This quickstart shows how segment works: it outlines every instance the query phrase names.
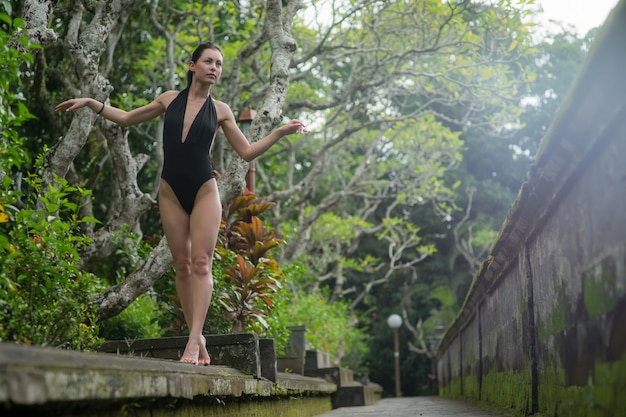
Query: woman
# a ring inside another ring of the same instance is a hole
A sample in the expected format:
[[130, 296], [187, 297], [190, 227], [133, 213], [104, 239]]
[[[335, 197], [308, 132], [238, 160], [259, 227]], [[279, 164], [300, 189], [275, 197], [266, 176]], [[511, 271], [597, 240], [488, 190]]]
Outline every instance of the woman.
[[176, 289], [190, 333], [181, 361], [194, 364], [209, 365], [210, 359], [202, 332], [213, 291], [212, 263], [221, 217], [221, 204], [215, 177], [208, 155], [217, 130], [220, 126], [227, 139], [236, 152], [248, 163], [262, 154], [285, 135], [305, 132], [303, 122], [293, 120], [271, 132], [268, 136], [250, 145], [238, 127], [234, 116], [228, 105], [210, 97], [211, 90], [222, 74], [223, 55], [219, 47], [211, 42], [198, 45], [189, 63], [187, 88], [181, 91], [167, 91], [148, 104], [128, 112], [88, 98], [71, 99], [57, 105], [55, 111], [79, 109], [86, 106], [101, 116], [124, 127], [154, 119], [164, 114], [164, 163], [158, 200], [163, 227], [174, 262], [176, 273]]

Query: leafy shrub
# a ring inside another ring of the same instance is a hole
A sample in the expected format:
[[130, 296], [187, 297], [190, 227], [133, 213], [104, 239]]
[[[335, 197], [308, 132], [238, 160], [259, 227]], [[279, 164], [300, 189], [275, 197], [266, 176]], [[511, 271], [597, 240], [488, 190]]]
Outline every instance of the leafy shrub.
[[159, 323], [159, 319], [162, 313], [159, 304], [148, 292], [140, 296], [118, 315], [99, 323], [100, 332], [99, 336], [107, 340], [125, 340], [155, 338], [161, 337], [163, 333]]
[[[285, 351], [288, 345], [289, 327], [305, 325], [307, 348], [323, 351], [330, 355], [333, 362], [354, 370], [362, 370], [362, 363], [369, 350], [368, 346], [369, 336], [366, 329], [355, 325], [355, 320], [351, 315], [347, 305], [342, 302], [329, 304], [327, 296], [318, 290], [312, 293], [298, 291], [291, 293], [284, 289], [274, 296], [274, 309], [272, 314], [268, 319], [269, 327], [258, 334], [263, 337], [274, 338], [279, 354]], [[289, 281], [299, 281], [298, 273], [308, 273], [302, 270], [301, 265], [289, 265], [284, 266], [285, 273]]]
[[342, 302], [329, 304], [325, 295], [319, 292], [309, 294], [301, 293], [294, 294], [286, 305], [286, 310], [279, 313], [289, 318], [288, 326], [302, 325], [306, 326], [306, 340], [309, 348], [326, 352], [336, 361], [338, 359], [351, 358], [350, 365], [342, 361], [342, 365], [348, 366], [352, 369], [357, 369], [359, 360], [367, 350], [367, 342], [368, 338], [364, 331], [355, 326], [346, 304]]
[[89, 192], [76, 187], [69, 186], [65, 180], [57, 178], [58, 188], [52, 187], [47, 190], [40, 190], [40, 180], [31, 176], [26, 182], [32, 189], [24, 209], [19, 210], [11, 204], [15, 199], [23, 196], [20, 191], [12, 190], [10, 178], [5, 176], [0, 196], [7, 222], [0, 224], [0, 292], [4, 295], [0, 300], [0, 340], [31, 344], [64, 347], [74, 349], [93, 349], [100, 343], [95, 317], [96, 306], [91, 303], [90, 297], [99, 287], [97, 278], [89, 273], [79, 270], [79, 250], [89, 243], [88, 239], [80, 234], [81, 223], [96, 220], [78, 217], [79, 207], [68, 199], [68, 195], [77, 193], [83, 199]]
[[278, 355], [284, 355], [287, 350], [290, 331], [288, 328], [292, 323], [292, 319], [289, 315], [289, 304], [293, 299], [293, 295], [284, 288], [273, 295], [273, 300], [274, 306], [272, 310], [272, 314], [265, 318], [268, 324], [267, 328], [259, 329], [258, 333], [259, 337], [274, 339]]
[[[0, 70], [3, 74], [0, 78], [0, 180], [3, 176], [3, 171], [8, 171], [14, 167], [20, 168], [28, 159], [28, 154], [22, 146], [25, 139], [19, 135], [15, 128], [34, 117], [23, 103], [24, 98], [22, 94], [13, 92], [21, 90], [16, 86], [19, 82], [19, 76], [22, 66], [32, 64], [33, 56], [26, 51], [32, 48], [38, 48], [38, 45], [31, 44], [25, 34], [25, 22], [20, 19], [11, 20], [8, 15], [0, 12]], [[11, 45], [11, 41], [20, 46]]]
[[34, 61], [28, 50], [37, 46], [30, 44], [25, 34], [25, 22], [20, 19], [11, 20], [8, 15], [0, 12], [0, 68], [3, 74], [0, 78], [0, 294], [0, 340], [21, 343], [55, 346], [77, 349], [90, 349], [99, 344], [98, 331], [94, 318], [95, 306], [90, 304], [90, 297], [99, 285], [95, 277], [78, 269], [78, 250], [90, 242], [80, 234], [81, 223], [95, 219], [78, 219], [78, 206], [67, 199], [70, 194], [88, 195], [88, 191], [68, 186], [66, 181], [57, 178], [57, 187], [41, 190], [41, 182], [30, 176], [25, 182], [30, 194], [26, 197], [11, 177], [20, 178], [15, 171], [21, 170], [29, 163], [28, 155], [23, 148], [24, 139], [15, 128], [33, 117], [24, 104], [19, 85], [21, 69]]

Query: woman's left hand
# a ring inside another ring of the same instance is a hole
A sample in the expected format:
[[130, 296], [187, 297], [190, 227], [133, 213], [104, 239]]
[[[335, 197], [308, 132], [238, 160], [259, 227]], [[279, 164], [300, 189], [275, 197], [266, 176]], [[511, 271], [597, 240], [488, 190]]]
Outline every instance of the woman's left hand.
[[298, 120], [291, 120], [279, 128], [280, 129], [287, 135], [297, 133], [303, 133], [307, 132], [306, 127], [305, 129], [304, 123]]

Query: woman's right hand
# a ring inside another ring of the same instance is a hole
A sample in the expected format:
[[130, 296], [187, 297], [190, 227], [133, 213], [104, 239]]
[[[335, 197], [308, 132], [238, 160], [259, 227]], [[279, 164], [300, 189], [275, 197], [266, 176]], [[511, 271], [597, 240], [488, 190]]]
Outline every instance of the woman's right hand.
[[70, 111], [79, 109], [88, 105], [90, 101], [97, 102], [93, 99], [89, 98], [75, 98], [63, 102], [58, 104], [55, 108], [56, 112], [64, 110], [66, 111]]

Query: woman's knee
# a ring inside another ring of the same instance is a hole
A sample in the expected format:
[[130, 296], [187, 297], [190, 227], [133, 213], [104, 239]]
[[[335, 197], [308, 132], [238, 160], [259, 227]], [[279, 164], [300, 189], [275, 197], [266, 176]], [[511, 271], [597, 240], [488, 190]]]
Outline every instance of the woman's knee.
[[193, 273], [199, 276], [211, 275], [212, 271], [212, 259], [209, 255], [203, 254], [201, 255], [197, 255], [193, 257], [192, 262], [192, 269]]
[[192, 273], [192, 265], [190, 260], [188, 259], [183, 259], [179, 260], [175, 260], [174, 263], [174, 267], [176, 271], [177, 276], [181, 278], [191, 277]]

